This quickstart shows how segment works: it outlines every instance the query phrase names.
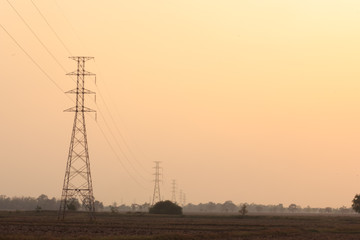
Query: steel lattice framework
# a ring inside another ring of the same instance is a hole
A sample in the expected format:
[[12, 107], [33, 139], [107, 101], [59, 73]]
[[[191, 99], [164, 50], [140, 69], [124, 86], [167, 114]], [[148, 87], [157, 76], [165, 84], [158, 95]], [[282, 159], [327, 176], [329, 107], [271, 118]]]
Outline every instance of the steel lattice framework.
[[153, 205], [158, 202], [161, 201], [160, 188], [160, 161], [155, 161], [155, 171], [154, 176], [155, 174], [155, 179], [154, 181], [155, 183], [153, 197], [152, 201], [152, 205]]
[[174, 203], [176, 203], [176, 180], [172, 180], [172, 196], [171, 201]]
[[87, 137], [85, 119], [85, 112], [95, 112], [95, 110], [85, 107], [85, 94], [95, 94], [95, 92], [85, 89], [84, 85], [85, 81], [85, 76], [94, 76], [96, 75], [85, 70], [85, 62], [94, 58], [92, 57], [75, 57], [69, 57], [77, 62], [77, 70], [67, 74], [76, 76], [77, 88], [65, 93], [76, 94], [76, 106], [65, 110], [65, 112], [75, 112], [75, 116], [73, 126], [65, 174], [58, 218], [59, 220], [65, 218], [66, 211], [75, 199], [79, 200], [85, 210], [89, 212], [91, 221], [95, 218], [94, 212], [95, 212], [94, 200], [92, 182], [88, 149]]

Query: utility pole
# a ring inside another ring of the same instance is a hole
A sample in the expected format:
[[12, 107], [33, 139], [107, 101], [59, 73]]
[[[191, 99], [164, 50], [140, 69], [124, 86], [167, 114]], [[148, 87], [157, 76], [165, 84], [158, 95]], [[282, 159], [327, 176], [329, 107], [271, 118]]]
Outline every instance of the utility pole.
[[182, 206], [184, 207], [186, 203], [186, 195], [187, 194], [183, 193], [183, 197], [182, 201], [183, 199]]
[[152, 205], [153, 205], [158, 202], [161, 201], [160, 188], [160, 161], [155, 161], [155, 168], [154, 166], [155, 171], [154, 176], [155, 174], [155, 179], [154, 181], [155, 183], [153, 197], [152, 201]]
[[85, 62], [94, 58], [92, 57], [69, 57], [77, 62], [77, 70], [66, 75], [73, 75], [77, 77], [77, 84], [76, 88], [65, 93], [76, 94], [76, 103], [75, 107], [69, 108], [63, 112], [75, 112], [75, 115], [72, 132], [69, 150], [66, 168], [58, 217], [59, 220], [64, 220], [66, 212], [72, 204], [74, 204], [75, 199], [78, 199], [80, 203], [89, 213], [91, 221], [95, 219], [95, 209], [89, 158], [87, 138], [85, 119], [85, 112], [95, 112], [95, 110], [85, 107], [85, 94], [94, 94], [96, 93], [84, 88], [85, 81], [85, 76], [94, 76], [96, 75], [85, 70]]
[[176, 180], [172, 180], [172, 196], [171, 201], [174, 203], [176, 203]]

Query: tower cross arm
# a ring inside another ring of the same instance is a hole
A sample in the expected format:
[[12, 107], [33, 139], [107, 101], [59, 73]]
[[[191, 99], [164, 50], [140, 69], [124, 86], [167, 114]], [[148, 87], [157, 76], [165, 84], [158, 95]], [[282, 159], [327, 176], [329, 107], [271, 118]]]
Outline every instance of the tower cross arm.
[[88, 71], [82, 70], [84, 71], [78, 71], [80, 72], [76, 71], [75, 71], [65, 74], [68, 75], [82, 75], [91, 76], [95, 76], [97, 75]]
[[78, 91], [77, 89], [74, 89], [70, 90], [64, 93], [72, 94], [76, 94], [80, 93], [87, 94], [96, 94], [96, 93], [92, 91], [87, 89], [83, 89], [83, 91]]
[[78, 109], [76, 108], [78, 107], [72, 107], [63, 111], [66, 112], [95, 112], [97, 111], [86, 107], [85, 107]]
[[94, 57], [84, 56], [72, 56], [68, 58], [72, 59], [76, 61], [80, 60], [87, 61], [93, 59], [94, 59]]

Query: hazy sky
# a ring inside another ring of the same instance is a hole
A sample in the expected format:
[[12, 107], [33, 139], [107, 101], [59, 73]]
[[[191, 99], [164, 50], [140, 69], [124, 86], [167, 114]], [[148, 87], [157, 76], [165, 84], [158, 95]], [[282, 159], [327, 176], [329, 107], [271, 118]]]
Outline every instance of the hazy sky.
[[[161, 191], [165, 198], [171, 198], [171, 180], [175, 178], [190, 203], [227, 201], [287, 205], [293, 203], [306, 207], [333, 207], [350, 206], [353, 196], [360, 191], [360, 4], [358, 0], [247, 0], [115, 1], [32, 0], [71, 53], [66, 50], [41, 16], [31, 1], [8, 0], [14, 7], [60, 64], [55, 61], [22, 21], [6, 0], [0, 0], [0, 23], [52, 79], [64, 90], [71, 90], [75, 83], [64, 73], [76, 70], [76, 64], [68, 56], [93, 56], [96, 60], [87, 62], [87, 69], [97, 74], [97, 86], [91, 78], [87, 78], [86, 87], [97, 92], [97, 105], [92, 97], [87, 98], [88, 106], [98, 110], [98, 122], [93, 121], [94, 115], [87, 116], [89, 150], [95, 197], [105, 203], [141, 203], [148, 201], [153, 191], [153, 161], [162, 161], [164, 177]], [[64, 109], [73, 106], [73, 102], [54, 85], [0, 27], [0, 78], [1, 84], [0, 105], [2, 113], [0, 119], [0, 193], [9, 196], [37, 196], [42, 193], [59, 198], [61, 194], [74, 113], [63, 113]], [[113, 146], [108, 145], [102, 131]], [[120, 147], [127, 157], [123, 158]]]

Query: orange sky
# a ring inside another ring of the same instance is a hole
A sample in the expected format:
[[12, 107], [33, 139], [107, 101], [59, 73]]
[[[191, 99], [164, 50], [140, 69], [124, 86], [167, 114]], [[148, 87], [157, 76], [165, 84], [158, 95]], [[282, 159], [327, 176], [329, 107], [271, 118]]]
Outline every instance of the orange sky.
[[[218, 1], [200, 0], [170, 1], [107, 1], [33, 0], [56, 32], [74, 56], [93, 56], [96, 60], [87, 62], [87, 69], [97, 74], [97, 86], [89, 77], [87, 87], [101, 94], [106, 104], [98, 93], [97, 106], [91, 97], [87, 98], [88, 106], [99, 109], [97, 124], [90, 114], [87, 118], [91, 167], [95, 197], [108, 204], [114, 201], [128, 203], [149, 201], [153, 189], [152, 176], [154, 161], [162, 161], [164, 176], [161, 190], [166, 199], [171, 197], [171, 180], [175, 178], [190, 203], [227, 201], [287, 205], [293, 202], [302, 206], [325, 207], [350, 206], [353, 196], [360, 191], [360, 140], [360, 71], [360, 2], [353, 0], [336, 1], [332, 0], [291, 1], [285, 0], [236, 0]], [[43, 193], [60, 198], [74, 114], [61, 112], [73, 104], [29, 59], [0, 27], [0, 72], [1, 90], [0, 101], [2, 113], [0, 120], [0, 194], [11, 196], [37, 196]], [[6, 0], [0, 2], [0, 23], [63, 90], [72, 89], [75, 85], [23, 23]], [[76, 66], [67, 52], [30, 1], [9, 1], [68, 72], [75, 70]], [[130, 160], [121, 159], [131, 177], [121, 165], [104, 138], [99, 127], [104, 131], [118, 153], [113, 134]], [[129, 151], [117, 132], [116, 127], [120, 130], [133, 154]]]

